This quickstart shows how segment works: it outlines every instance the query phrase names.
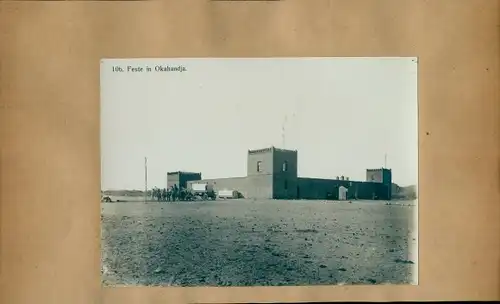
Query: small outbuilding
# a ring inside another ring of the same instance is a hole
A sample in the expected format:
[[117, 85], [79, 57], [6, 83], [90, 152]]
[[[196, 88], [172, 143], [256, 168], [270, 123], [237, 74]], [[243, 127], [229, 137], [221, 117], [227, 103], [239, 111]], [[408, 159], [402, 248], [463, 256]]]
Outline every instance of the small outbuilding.
[[340, 186], [339, 189], [339, 200], [347, 200], [347, 195], [348, 189], [346, 187], [342, 186]]

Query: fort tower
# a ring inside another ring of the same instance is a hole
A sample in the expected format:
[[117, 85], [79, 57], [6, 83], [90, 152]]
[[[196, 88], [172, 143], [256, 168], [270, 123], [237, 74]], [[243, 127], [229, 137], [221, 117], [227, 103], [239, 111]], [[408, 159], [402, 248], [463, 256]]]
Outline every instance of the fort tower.
[[257, 195], [278, 199], [292, 199], [297, 198], [297, 189], [298, 185], [297, 168], [298, 166], [297, 151], [293, 150], [278, 149], [274, 147], [255, 150], [249, 150], [247, 160], [247, 176], [251, 183], [258, 191]]

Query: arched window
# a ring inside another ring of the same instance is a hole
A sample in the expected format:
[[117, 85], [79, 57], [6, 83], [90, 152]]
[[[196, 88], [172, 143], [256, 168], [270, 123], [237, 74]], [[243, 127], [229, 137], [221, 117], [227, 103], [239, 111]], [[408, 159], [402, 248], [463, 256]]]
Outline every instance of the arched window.
[[257, 172], [261, 172], [262, 171], [261, 164], [263, 162], [259, 161], [257, 163]]
[[282, 170], [283, 172], [287, 172], [288, 170], [288, 165], [287, 161], [284, 161], [283, 165], [282, 166]]

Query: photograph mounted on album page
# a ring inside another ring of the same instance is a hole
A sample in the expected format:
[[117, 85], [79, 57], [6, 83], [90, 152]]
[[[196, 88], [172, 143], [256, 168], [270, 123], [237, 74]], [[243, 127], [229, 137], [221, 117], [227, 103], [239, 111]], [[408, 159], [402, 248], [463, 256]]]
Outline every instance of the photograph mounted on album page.
[[269, 286], [418, 284], [418, 200], [417, 57], [325, 57], [321, 58], [237, 58], [102, 59], [100, 71], [101, 95], [101, 281], [104, 286]]
[[161, 1], [69, 1], [56, 5], [47, 1], [0, 1], [0, 303], [72, 304], [89, 303], [283, 303], [499, 300], [500, 279], [500, 210], [499, 61], [500, 1], [441, 0], [379, 1], [305, 0], [257, 1], [214, 0], [194, 1], [165, 0]]

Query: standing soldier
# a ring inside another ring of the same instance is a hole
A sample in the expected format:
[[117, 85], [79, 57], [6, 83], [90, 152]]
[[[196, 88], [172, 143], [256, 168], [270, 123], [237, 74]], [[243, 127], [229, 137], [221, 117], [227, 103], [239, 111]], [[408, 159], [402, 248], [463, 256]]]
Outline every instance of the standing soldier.
[[172, 191], [172, 200], [175, 202], [177, 195], [178, 189], [176, 184], [174, 184]]
[[162, 191], [162, 201], [166, 201], [166, 196], [167, 196], [166, 192], [167, 192], [165, 188], [163, 188]]
[[166, 193], [166, 196], [167, 202], [170, 202], [171, 198], [172, 191], [170, 190], [172, 189], [168, 189]]
[[154, 192], [155, 190], [155, 197], [159, 202], [160, 198], [160, 192], [158, 188], [156, 186]]

